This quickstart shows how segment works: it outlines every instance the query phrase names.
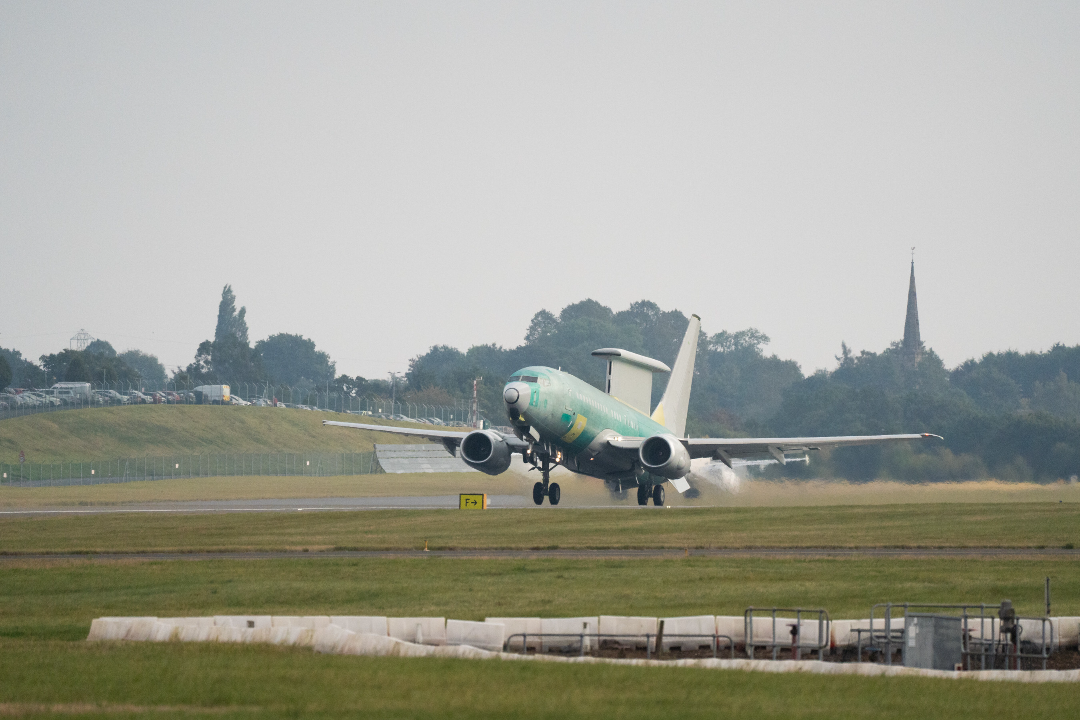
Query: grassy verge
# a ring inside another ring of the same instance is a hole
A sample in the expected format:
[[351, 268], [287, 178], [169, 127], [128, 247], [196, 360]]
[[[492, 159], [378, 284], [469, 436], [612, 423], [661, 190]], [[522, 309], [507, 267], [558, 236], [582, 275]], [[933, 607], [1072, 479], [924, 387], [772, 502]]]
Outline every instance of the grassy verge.
[[318, 559], [174, 561], [67, 561], [6, 560], [0, 567], [0, 637], [46, 640], [77, 640], [85, 638], [93, 617], [147, 615], [159, 617], [224, 614], [344, 614], [449, 617], [476, 621], [488, 616], [575, 616], [604, 614], [658, 616], [711, 614], [740, 615], [748, 606], [825, 607], [834, 618], [868, 617], [871, 605], [881, 602], [994, 603], [1010, 597], [1022, 615], [1042, 613], [1043, 578], [1052, 577], [1055, 615], [1080, 615], [1080, 579], [1073, 560], [1056, 558], [988, 560], [919, 559], [717, 559], [680, 557], [662, 560], [495, 560], [430, 557], [422, 559]]
[[284, 549], [421, 549], [427, 540], [431, 549], [556, 548], [867, 547], [1059, 547], [1080, 544], [1080, 507], [1073, 504], [1029, 504], [1013, 505], [926, 505], [813, 507], [668, 509], [647, 507], [628, 510], [536, 508], [468, 513], [455, 510], [396, 510], [314, 513], [247, 513], [190, 515], [116, 514], [79, 516], [7, 517], [0, 519], [0, 552], [101, 552]]
[[646, 668], [493, 661], [463, 661], [319, 656], [307, 651], [269, 647], [204, 645], [26, 643], [0, 641], [0, 712], [51, 708], [64, 714], [182, 717], [207, 713], [227, 717], [282, 717], [575, 718], [598, 717], [641, 718], [714, 718], [720, 715], [760, 718], [900, 718], [1075, 717], [1075, 688], [1069, 685], [1031, 685], [903, 678], [873, 678], [779, 675], [672, 668]]
[[[377, 437], [374, 433], [346, 428], [324, 427], [321, 421], [329, 419], [359, 423], [359, 416], [266, 407], [141, 405], [52, 412], [0, 420], [0, 462], [17, 463], [20, 449], [30, 463], [52, 463], [177, 454], [287, 452], [364, 452], [372, 450], [373, 442], [403, 443], [411, 440], [398, 436]], [[366, 418], [364, 422], [383, 425], [388, 422]]]

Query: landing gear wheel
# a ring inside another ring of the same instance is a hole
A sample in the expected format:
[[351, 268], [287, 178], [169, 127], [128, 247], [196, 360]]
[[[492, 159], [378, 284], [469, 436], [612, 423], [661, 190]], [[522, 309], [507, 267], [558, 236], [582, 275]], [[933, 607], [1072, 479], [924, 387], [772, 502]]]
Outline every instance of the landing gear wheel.
[[549, 501], [552, 506], [558, 505], [561, 495], [561, 491], [560, 486], [556, 483], [550, 483], [548, 493]]
[[533, 500], [536, 505], [542, 505], [544, 498], [545, 494], [543, 485], [540, 481], [534, 484], [533, 491]]
[[637, 488], [637, 501], [640, 506], [644, 506], [648, 504], [649, 492], [648, 486], [642, 485]]
[[664, 504], [665, 496], [665, 491], [663, 485], [655, 485], [652, 492], [653, 504], [661, 508]]

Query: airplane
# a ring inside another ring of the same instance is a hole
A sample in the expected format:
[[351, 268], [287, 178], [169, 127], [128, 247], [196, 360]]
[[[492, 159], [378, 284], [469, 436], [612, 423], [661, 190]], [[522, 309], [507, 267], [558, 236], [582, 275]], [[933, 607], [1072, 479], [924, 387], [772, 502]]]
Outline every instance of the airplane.
[[[400, 427], [331, 421], [322, 424], [428, 438], [442, 443], [450, 454], [457, 455], [469, 466], [492, 476], [509, 470], [513, 453], [522, 455], [524, 461], [542, 473], [533, 488], [534, 504], [558, 505], [562, 494], [558, 483], [549, 482], [552, 468], [560, 465], [574, 472], [600, 479], [618, 493], [636, 486], [638, 505], [664, 506], [666, 482], [681, 494], [690, 489], [691, 460], [706, 457], [731, 469], [738, 465], [808, 461], [809, 450], [870, 444], [943, 439], [930, 433], [858, 436], [770, 438], [688, 438], [684, 434], [701, 320], [692, 315], [672, 370], [660, 361], [618, 348], [600, 348], [591, 354], [607, 361], [605, 392], [559, 369], [541, 366], [524, 367], [511, 375], [503, 388], [503, 399], [512, 433], [489, 428], [466, 431]], [[658, 405], [650, 412], [652, 377], [657, 372], [672, 374]], [[802, 451], [804, 457], [787, 457]]]

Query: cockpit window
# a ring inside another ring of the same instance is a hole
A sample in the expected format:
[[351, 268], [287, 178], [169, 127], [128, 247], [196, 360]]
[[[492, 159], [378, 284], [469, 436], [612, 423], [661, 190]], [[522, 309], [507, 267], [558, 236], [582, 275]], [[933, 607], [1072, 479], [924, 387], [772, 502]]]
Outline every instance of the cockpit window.
[[522, 375], [520, 377], [520, 381], [528, 383], [538, 383], [538, 376], [530, 376]]
[[520, 375], [511, 375], [507, 381], [508, 383], [518, 381], [522, 380]]

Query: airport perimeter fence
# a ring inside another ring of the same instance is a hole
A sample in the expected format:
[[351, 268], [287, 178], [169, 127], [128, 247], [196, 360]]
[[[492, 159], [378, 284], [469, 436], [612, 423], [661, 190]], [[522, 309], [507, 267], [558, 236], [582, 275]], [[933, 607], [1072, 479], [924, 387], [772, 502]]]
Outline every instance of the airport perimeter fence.
[[[459, 401], [453, 405], [440, 405], [399, 401], [373, 396], [358, 396], [339, 391], [253, 383], [229, 384], [232, 395], [243, 400], [243, 404], [274, 405], [278, 408], [336, 412], [371, 417], [406, 419], [455, 426], [471, 425], [471, 413], [468, 401]], [[169, 382], [160, 388], [148, 388], [122, 383], [90, 383], [95, 396], [89, 400], [79, 396], [63, 403], [57, 399], [41, 398], [28, 395], [21, 399], [14, 395], [0, 394], [0, 420], [38, 413], [77, 409], [87, 409], [143, 403], [141, 399], [130, 399], [130, 393], [137, 392], [144, 393], [151, 404], [195, 404], [194, 384], [189, 386]], [[105, 397], [95, 394], [101, 391], [115, 393], [116, 396]], [[161, 393], [162, 397], [154, 397], [154, 393]]]
[[44, 487], [117, 483], [178, 478], [267, 476], [312, 477], [353, 476], [383, 473], [375, 452], [357, 453], [235, 453], [138, 457], [84, 462], [0, 464], [0, 485], [14, 487]]

